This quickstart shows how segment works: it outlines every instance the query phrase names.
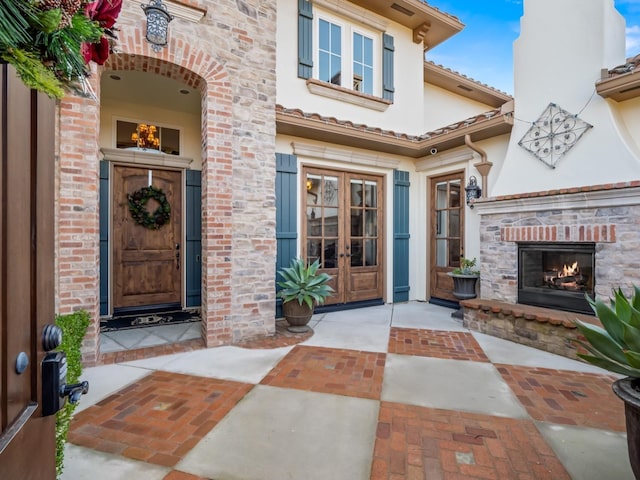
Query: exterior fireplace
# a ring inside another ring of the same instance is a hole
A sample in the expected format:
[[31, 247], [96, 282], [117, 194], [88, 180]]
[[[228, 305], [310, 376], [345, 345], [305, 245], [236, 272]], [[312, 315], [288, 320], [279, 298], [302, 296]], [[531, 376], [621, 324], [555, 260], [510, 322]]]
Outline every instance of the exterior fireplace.
[[595, 293], [595, 243], [542, 243], [518, 243], [518, 303], [588, 314], [594, 314], [585, 297], [585, 293], [594, 299]]

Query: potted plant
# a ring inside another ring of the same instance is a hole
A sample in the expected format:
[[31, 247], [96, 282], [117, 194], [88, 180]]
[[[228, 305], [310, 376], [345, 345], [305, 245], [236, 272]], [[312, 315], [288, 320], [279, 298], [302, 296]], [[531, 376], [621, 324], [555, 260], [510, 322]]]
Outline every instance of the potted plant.
[[480, 274], [476, 267], [477, 263], [477, 259], [474, 256], [473, 260], [462, 257], [460, 259], [460, 266], [447, 274], [452, 277], [454, 284], [454, 288], [453, 295], [457, 298], [461, 300], [471, 299], [476, 297], [476, 284]]
[[278, 271], [283, 280], [276, 283], [282, 288], [278, 293], [283, 302], [283, 314], [289, 325], [288, 330], [298, 333], [305, 332], [310, 328], [306, 326], [312, 317], [315, 305], [324, 303], [325, 299], [335, 291], [328, 283], [332, 277], [326, 273], [317, 273], [320, 266], [319, 259], [309, 265], [303, 258], [293, 258], [289, 266]]
[[577, 320], [575, 323], [580, 332], [585, 336], [586, 342], [575, 340], [587, 350], [589, 354], [577, 353], [581, 358], [599, 367], [626, 376], [613, 383], [612, 388], [616, 395], [624, 401], [628, 448], [631, 467], [636, 478], [640, 480], [640, 287], [633, 286], [634, 293], [629, 301], [620, 288], [614, 292], [614, 297], [610, 300], [611, 308], [599, 299], [595, 301], [586, 297], [604, 328]]

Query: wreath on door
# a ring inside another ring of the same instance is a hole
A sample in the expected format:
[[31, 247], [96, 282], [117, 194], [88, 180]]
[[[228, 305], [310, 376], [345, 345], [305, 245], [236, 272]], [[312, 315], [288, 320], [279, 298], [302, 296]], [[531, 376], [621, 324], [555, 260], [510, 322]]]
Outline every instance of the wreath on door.
[[[162, 189], [152, 186], [148, 186], [139, 189], [132, 193], [127, 195], [129, 206], [129, 210], [133, 219], [140, 225], [149, 229], [156, 230], [160, 228], [170, 220], [171, 207]], [[159, 205], [153, 213], [148, 212], [146, 205], [150, 199], [156, 200]]]

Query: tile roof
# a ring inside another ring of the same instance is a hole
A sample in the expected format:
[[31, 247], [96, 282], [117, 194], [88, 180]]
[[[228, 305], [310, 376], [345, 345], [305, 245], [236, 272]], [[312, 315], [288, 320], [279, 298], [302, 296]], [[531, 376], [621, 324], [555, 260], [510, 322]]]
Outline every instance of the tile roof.
[[640, 66], [640, 53], [634, 57], [628, 58], [625, 64], [620, 65], [608, 70], [609, 77], [612, 77], [636, 71]]
[[[358, 142], [352, 144], [349, 138], [368, 137], [368, 142], [375, 141], [380, 142], [371, 147], [387, 152], [403, 154], [416, 157], [426, 154], [432, 146], [437, 146], [439, 151], [463, 145], [465, 133], [476, 133], [480, 139], [507, 133], [512, 127], [512, 103], [465, 119], [419, 135], [409, 134], [339, 119], [335, 117], [305, 112], [298, 108], [287, 108], [281, 105], [276, 105], [278, 133], [305, 136], [355, 146], [360, 146]], [[339, 132], [343, 138], [334, 135]], [[334, 136], [329, 136], [329, 129]]]

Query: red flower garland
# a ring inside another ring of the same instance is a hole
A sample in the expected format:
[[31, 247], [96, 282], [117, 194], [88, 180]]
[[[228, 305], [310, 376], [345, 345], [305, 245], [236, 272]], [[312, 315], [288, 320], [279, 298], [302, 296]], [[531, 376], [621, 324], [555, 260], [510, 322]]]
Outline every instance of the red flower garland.
[[103, 65], [106, 61], [111, 50], [111, 43], [109, 37], [116, 38], [111, 29], [115, 24], [122, 7], [122, 0], [96, 0], [87, 4], [85, 8], [86, 15], [91, 19], [98, 22], [101, 27], [105, 29], [105, 34], [101, 39], [99, 43], [86, 43], [82, 45], [82, 54], [86, 63], [93, 61], [99, 65]]

